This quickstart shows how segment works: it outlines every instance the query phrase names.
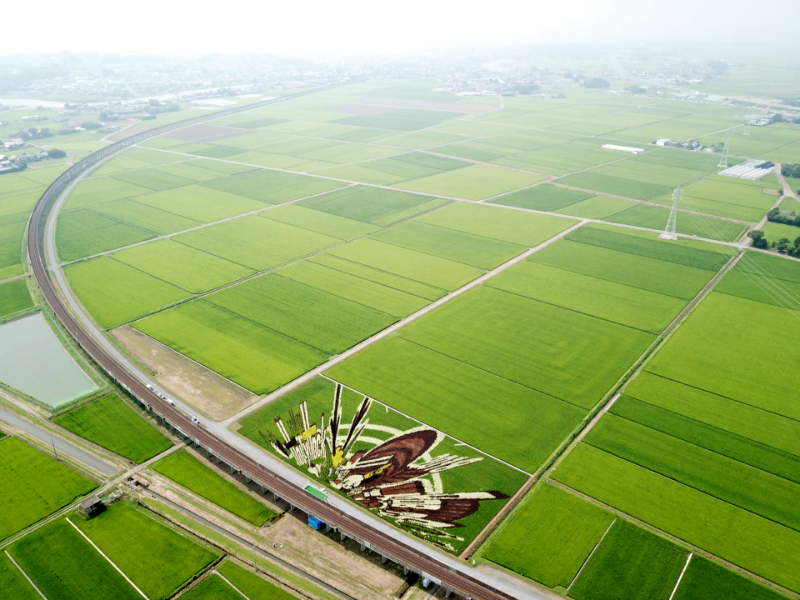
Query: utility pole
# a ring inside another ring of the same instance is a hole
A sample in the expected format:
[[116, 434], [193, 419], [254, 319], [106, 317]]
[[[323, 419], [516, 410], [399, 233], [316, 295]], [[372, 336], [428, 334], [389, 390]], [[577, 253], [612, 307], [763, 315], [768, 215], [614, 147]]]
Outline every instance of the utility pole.
[[729, 148], [731, 136], [731, 129], [729, 128], [727, 132], [726, 140], [724, 146], [722, 155], [718, 164], [718, 167], [727, 168], [728, 166]]
[[58, 460], [60, 460], [59, 459], [55, 445], [54, 440], [54, 439], [51, 435], [51, 443], [53, 448], [54, 454], [55, 459]]
[[666, 228], [665, 228], [664, 232], [659, 235], [659, 238], [667, 240], [677, 240], [676, 227], [677, 213], [678, 205], [682, 196], [682, 191], [680, 187], [678, 187], [674, 190], [673, 197], [673, 204]]

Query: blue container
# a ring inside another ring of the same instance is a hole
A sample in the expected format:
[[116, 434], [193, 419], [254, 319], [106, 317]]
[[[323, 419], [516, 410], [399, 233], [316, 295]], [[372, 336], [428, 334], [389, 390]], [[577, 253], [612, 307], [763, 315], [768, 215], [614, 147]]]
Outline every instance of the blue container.
[[309, 515], [308, 518], [308, 525], [312, 527], [316, 530], [320, 530], [323, 526], [323, 522], [319, 519], [313, 516]]

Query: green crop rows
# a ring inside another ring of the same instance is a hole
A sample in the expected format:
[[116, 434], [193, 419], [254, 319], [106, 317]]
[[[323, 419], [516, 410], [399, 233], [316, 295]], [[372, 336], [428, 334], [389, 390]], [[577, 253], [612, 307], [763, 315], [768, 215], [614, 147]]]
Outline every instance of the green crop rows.
[[501, 530], [482, 554], [483, 557], [552, 588], [559, 586], [567, 588], [614, 519], [604, 510], [550, 485], [546, 485], [537, 489], [503, 526]]
[[686, 560], [686, 553], [666, 540], [624, 521], [616, 521], [570, 590], [570, 596], [578, 600], [597, 598], [625, 600], [638, 599], [669, 600]]
[[38, 451], [16, 438], [3, 438], [0, 442], [0, 471], [2, 475], [0, 479], [0, 511], [3, 515], [0, 525], [0, 541], [34, 523], [97, 487], [94, 482], [80, 475], [68, 467]]
[[200, 573], [220, 555], [219, 551], [208, 546], [196, 539], [192, 539], [150, 516], [145, 511], [127, 503], [116, 503], [96, 517], [88, 521], [77, 519], [72, 520], [100, 549], [116, 565], [151, 599], [158, 600], [170, 597], [185, 584]]
[[44, 526], [11, 546], [9, 552], [31, 578], [48, 600], [68, 600], [74, 598], [115, 598], [123, 600], [136, 600], [142, 598], [138, 593], [91, 544], [77, 532], [67, 519], [59, 519]]
[[55, 422], [69, 430], [97, 444], [115, 452], [135, 462], [140, 463], [168, 449], [172, 444], [166, 437], [151, 426], [115, 394], [110, 394], [88, 404], [54, 418]]
[[274, 516], [274, 512], [225, 479], [191, 455], [184, 449], [156, 462], [152, 468], [201, 496], [258, 527]]
[[[792, 400], [800, 386], [796, 340], [800, 270], [793, 261], [750, 252], [705, 295], [705, 288], [740, 248], [706, 241], [736, 242], [780, 199], [775, 175], [753, 182], [718, 175], [718, 154], [655, 147], [654, 138], [719, 143], [733, 127], [732, 162], [752, 158], [791, 161], [797, 153], [797, 124], [779, 122], [742, 136], [740, 110], [730, 106], [591, 92], [562, 81], [565, 98], [461, 96], [437, 90], [438, 82], [390, 80], [357, 83], [218, 121], [234, 136], [158, 137], [115, 158], [75, 186], [56, 224], [56, 250], [74, 292], [101, 328], [129, 325], [256, 394], [268, 394], [395, 324], [392, 333], [324, 372], [355, 390], [344, 393], [349, 411], [362, 393], [373, 397], [374, 439], [425, 424], [447, 435], [439, 450], [484, 460], [439, 476], [449, 492], [495, 489], [514, 494], [529, 473], [540, 474], [614, 392], [623, 391], [608, 412], [492, 536], [477, 556], [577, 598], [669, 598], [688, 551], [630, 524], [627, 515], [799, 593], [800, 514], [795, 507], [800, 477], [800, 410]], [[112, 395], [58, 417], [56, 421], [129, 459], [144, 460], [162, 450], [165, 441], [132, 432], [155, 432]], [[22, 244], [29, 210], [61, 166], [2, 176], [0, 183], [0, 280], [26, 273]], [[674, 598], [771, 597], [771, 593], [696, 554]], [[330, 413], [331, 380], [318, 378], [243, 419], [241, 433], [272, 452], [265, 435], [276, 435], [274, 421], [307, 397], [312, 414]], [[234, 492], [256, 503], [239, 515], [252, 522], [266, 518], [256, 500], [210, 476], [184, 451], [162, 462], [207, 496]], [[504, 504], [488, 502], [464, 521], [451, 550], [464, 550]], [[23, 279], [0, 286], [0, 316], [19, 314], [33, 305]], [[658, 239], [669, 218], [674, 188], [683, 188], [675, 242]], [[187, 595], [207, 598], [231, 592], [222, 579], [213, 574]], [[730, 73], [698, 85], [706, 91], [743, 75], [762, 80], [745, 68], [731, 67]], [[800, 233], [770, 222], [763, 228], [770, 241]], [[437, 309], [408, 323], [397, 323], [452, 293]], [[601, 147], [606, 144], [637, 145], [637, 156]], [[592, 503], [591, 497], [622, 513], [609, 531], [612, 513]], [[214, 500], [234, 510], [232, 496]]]

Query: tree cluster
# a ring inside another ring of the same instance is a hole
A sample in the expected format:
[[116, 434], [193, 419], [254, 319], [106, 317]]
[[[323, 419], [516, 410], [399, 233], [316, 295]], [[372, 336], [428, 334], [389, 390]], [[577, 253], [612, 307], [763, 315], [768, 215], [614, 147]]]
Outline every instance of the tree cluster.
[[777, 208], [774, 208], [767, 213], [767, 217], [768, 221], [799, 227], [800, 227], [800, 215], [793, 211], [784, 212]]
[[156, 99], [150, 99], [144, 109], [144, 112], [153, 115], [161, 113], [178, 111], [180, 107], [178, 104], [171, 102], [167, 103], [163, 103]]
[[777, 249], [779, 253], [788, 255], [794, 257], [800, 258], [800, 235], [795, 239], [793, 243], [787, 238], [782, 238], [777, 241], [770, 244], [764, 234], [762, 230], [753, 230], [748, 235], [752, 241], [753, 248], [767, 249], [770, 247]]
[[800, 258], [800, 237], [797, 237], [794, 241], [793, 246], [791, 241], [787, 238], [782, 238], [772, 245], [782, 254], [787, 254], [791, 256]]
[[27, 130], [22, 130], [14, 133], [11, 137], [26, 140], [44, 138], [53, 136], [49, 128], [38, 128], [32, 127]]
[[769, 243], [765, 236], [763, 231], [759, 230], [754, 230], [749, 232], [747, 236], [751, 238], [753, 247], [758, 248], [765, 249], [769, 247]]
[[599, 77], [595, 77], [588, 79], [584, 83], [585, 88], [608, 88], [610, 84], [607, 80]]
[[787, 164], [782, 164], [781, 170], [782, 176], [787, 177], [800, 178], [800, 164]]

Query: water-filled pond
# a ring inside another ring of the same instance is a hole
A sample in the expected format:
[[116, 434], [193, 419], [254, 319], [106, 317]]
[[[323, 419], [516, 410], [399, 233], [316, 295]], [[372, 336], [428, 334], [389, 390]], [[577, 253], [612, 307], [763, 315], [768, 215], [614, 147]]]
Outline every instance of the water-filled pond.
[[54, 408], [61, 406], [98, 388], [78, 365], [75, 360], [63, 347], [41, 312], [0, 325], [0, 381]]

